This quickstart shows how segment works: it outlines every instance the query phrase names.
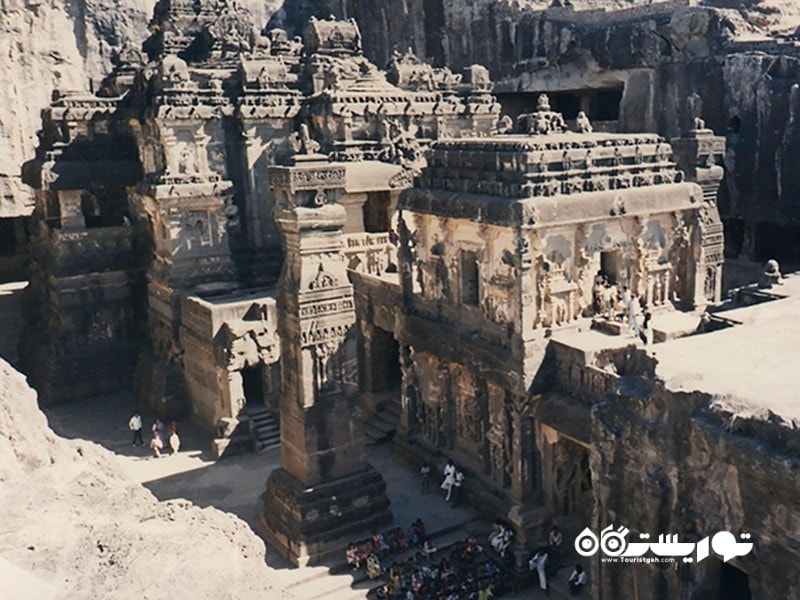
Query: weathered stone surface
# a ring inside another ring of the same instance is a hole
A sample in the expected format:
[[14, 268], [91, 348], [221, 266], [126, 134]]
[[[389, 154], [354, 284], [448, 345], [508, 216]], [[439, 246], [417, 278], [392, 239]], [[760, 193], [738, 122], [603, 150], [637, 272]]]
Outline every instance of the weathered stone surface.
[[[37, 409], [36, 396], [21, 375], [0, 359], [0, 501], [3, 507], [3, 541], [0, 550], [4, 574], [9, 563], [42, 582], [42, 591], [73, 597], [105, 596], [123, 598], [163, 597], [165, 580], [185, 595], [197, 598], [235, 596], [241, 598], [261, 598], [279, 593], [271, 585], [274, 573], [264, 563], [265, 546], [241, 520], [213, 508], [200, 509], [183, 500], [158, 502], [149, 491], [120, 477], [117, 464], [109, 452], [88, 441], [59, 439], [48, 427], [44, 415]], [[208, 577], [224, 563], [226, 577]], [[37, 594], [35, 589], [27, 588], [26, 593]]]

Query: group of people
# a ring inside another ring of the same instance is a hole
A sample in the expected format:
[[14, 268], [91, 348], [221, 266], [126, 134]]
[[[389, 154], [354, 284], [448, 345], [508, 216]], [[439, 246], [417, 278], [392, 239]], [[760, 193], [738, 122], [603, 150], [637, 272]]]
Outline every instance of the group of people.
[[[646, 344], [652, 343], [652, 330], [651, 323], [652, 315], [644, 303], [640, 302], [639, 298], [629, 290], [628, 286], [624, 285], [620, 289], [618, 285], [612, 282], [601, 272], [597, 272], [593, 288], [593, 306], [595, 314], [610, 320], [620, 321], [624, 319], [627, 323], [630, 333], [635, 337], [640, 339]], [[639, 322], [639, 313], [643, 316], [641, 324]]]
[[[443, 479], [440, 485], [440, 489], [444, 491], [445, 501], [451, 503], [451, 508], [456, 508], [460, 502], [463, 485], [466, 478], [462, 469], [456, 465], [452, 460], [448, 460], [443, 471]], [[429, 481], [431, 470], [430, 465], [425, 461], [420, 468], [420, 473], [422, 478], [423, 494], [429, 490]]]
[[[536, 572], [540, 589], [546, 592], [548, 588], [548, 565], [551, 555], [559, 555], [563, 541], [563, 535], [559, 528], [554, 525], [550, 531], [548, 537], [548, 546], [538, 549], [533, 555], [529, 561], [528, 565], [530, 570]], [[568, 580], [570, 587], [570, 594], [574, 596], [579, 595], [586, 585], [588, 580], [587, 575], [581, 564], [576, 564]]]
[[500, 520], [494, 520], [492, 527], [488, 537], [490, 545], [501, 557], [505, 557], [513, 540], [514, 534], [513, 528], [506, 523]]
[[426, 524], [419, 518], [411, 524], [407, 535], [400, 526], [393, 529], [385, 535], [376, 530], [371, 537], [349, 544], [346, 550], [346, 561], [354, 570], [361, 567], [365, 568], [368, 575], [372, 580], [382, 575], [384, 571], [381, 561], [392, 555], [400, 554], [413, 547], [418, 547], [425, 556], [431, 556], [436, 550], [432, 542], [428, 539]]
[[387, 571], [387, 582], [376, 590], [375, 597], [379, 600], [488, 600], [498, 597], [508, 590], [499, 567], [485, 556], [483, 549], [473, 535], [465, 540], [453, 544], [447, 556], [435, 561], [421, 551], [404, 561], [393, 563]]
[[[168, 448], [170, 454], [175, 454], [179, 451], [181, 443], [178, 431], [178, 426], [177, 422], [173, 420], [166, 426], [160, 419], [156, 419], [151, 428], [151, 439], [149, 445], [154, 457], [161, 457], [163, 449]], [[143, 423], [141, 415], [136, 411], [131, 417], [128, 425], [133, 434], [133, 445], [144, 445], [142, 434]]]

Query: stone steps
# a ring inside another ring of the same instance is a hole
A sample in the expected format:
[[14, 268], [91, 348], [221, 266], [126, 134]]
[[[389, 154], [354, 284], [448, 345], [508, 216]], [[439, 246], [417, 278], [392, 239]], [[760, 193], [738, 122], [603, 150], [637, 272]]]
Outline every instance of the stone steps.
[[363, 428], [367, 441], [367, 445], [375, 445], [390, 441], [394, 434], [400, 419], [400, 405], [399, 400], [391, 400], [382, 404], [378, 410], [364, 421]]
[[257, 448], [259, 451], [275, 447], [280, 445], [280, 432], [279, 421], [271, 411], [264, 407], [258, 405], [252, 406], [247, 405], [246, 411], [253, 425]]

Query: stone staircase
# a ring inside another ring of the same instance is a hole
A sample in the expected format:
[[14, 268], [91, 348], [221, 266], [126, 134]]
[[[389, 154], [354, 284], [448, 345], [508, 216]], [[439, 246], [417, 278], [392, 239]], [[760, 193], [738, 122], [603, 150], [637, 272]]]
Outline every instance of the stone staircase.
[[392, 398], [381, 403], [376, 411], [370, 415], [364, 420], [363, 429], [366, 439], [368, 445], [375, 445], [390, 441], [394, 434], [400, 419], [400, 414], [401, 410], [399, 398]]
[[246, 407], [246, 412], [250, 418], [253, 426], [253, 432], [256, 445], [256, 450], [260, 451], [280, 445], [280, 431], [279, 422], [272, 411], [261, 405], [252, 405], [248, 404]]

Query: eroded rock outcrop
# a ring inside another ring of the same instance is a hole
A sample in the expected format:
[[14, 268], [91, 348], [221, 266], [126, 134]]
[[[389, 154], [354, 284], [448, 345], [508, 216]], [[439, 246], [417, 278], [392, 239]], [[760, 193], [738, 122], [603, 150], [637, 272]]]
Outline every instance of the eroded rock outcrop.
[[201, 509], [184, 500], [159, 502], [144, 487], [130, 484], [115, 473], [112, 455], [92, 443], [80, 440], [69, 441], [57, 437], [48, 427], [44, 415], [37, 409], [35, 393], [28, 387], [22, 376], [0, 359], [0, 504], [3, 508], [3, 537], [0, 558], [57, 590], [58, 598], [112, 597], [117, 598], [161, 598], [169, 596], [185, 598], [254, 598], [275, 597], [269, 568], [264, 564], [265, 544], [238, 518], [213, 508]]

